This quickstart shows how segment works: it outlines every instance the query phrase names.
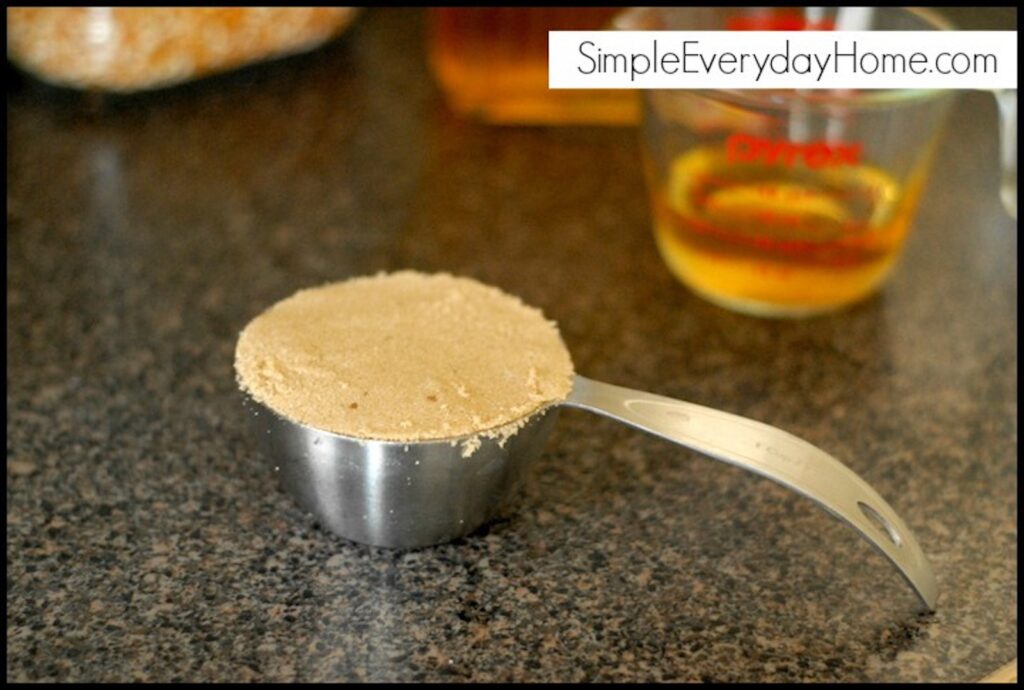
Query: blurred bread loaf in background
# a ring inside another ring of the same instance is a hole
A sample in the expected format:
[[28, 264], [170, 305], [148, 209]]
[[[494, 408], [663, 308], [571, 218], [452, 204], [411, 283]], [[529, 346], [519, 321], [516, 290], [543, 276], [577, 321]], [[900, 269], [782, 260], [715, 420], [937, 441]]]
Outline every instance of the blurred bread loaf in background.
[[318, 46], [345, 29], [355, 14], [355, 8], [206, 8], [202, 7], [170, 8], [81, 7], [77, 8], [7, 8], [7, 47], [9, 59], [38, 78], [54, 84], [86, 90], [129, 92], [172, 85], [270, 58], [307, 51]]

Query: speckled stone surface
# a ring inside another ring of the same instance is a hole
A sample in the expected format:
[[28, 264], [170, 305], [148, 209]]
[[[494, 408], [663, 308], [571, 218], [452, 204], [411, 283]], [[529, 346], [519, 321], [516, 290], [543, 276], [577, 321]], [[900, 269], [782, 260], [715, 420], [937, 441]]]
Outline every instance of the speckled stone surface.
[[[8, 87], [7, 680], [618, 680], [973, 680], [1017, 655], [1016, 228], [998, 205], [995, 106], [985, 94], [966, 94], [956, 107], [902, 265], [883, 294], [840, 314], [804, 322], [756, 321], [706, 304], [672, 280], [652, 243], [635, 132], [616, 128], [492, 128], [457, 120], [446, 111], [423, 65], [420, 13], [381, 11], [364, 14], [347, 34], [323, 51], [160, 94], [98, 103], [22, 80]], [[231, 370], [236, 334], [255, 313], [297, 289], [358, 274], [405, 267], [467, 274], [518, 295], [559, 321], [580, 373], [709, 405], [777, 424], [831, 451], [876, 487], [915, 530], [937, 573], [943, 593], [937, 613], [924, 617], [896, 571], [850, 530], [806, 501], [769, 482], [585, 413], [566, 410], [514, 513], [461, 542], [404, 554], [352, 544], [319, 530], [280, 490], [250, 435]]]

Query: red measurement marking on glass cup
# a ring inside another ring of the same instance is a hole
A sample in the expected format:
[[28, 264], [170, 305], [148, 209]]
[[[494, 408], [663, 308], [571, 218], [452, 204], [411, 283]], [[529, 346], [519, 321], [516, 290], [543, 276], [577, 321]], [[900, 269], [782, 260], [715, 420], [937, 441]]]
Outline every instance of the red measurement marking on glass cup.
[[806, 16], [800, 13], [782, 11], [763, 15], [753, 15], [747, 14], [730, 16], [726, 22], [726, 29], [737, 31], [767, 31], [776, 30], [781, 31], [820, 30], [829, 31], [834, 30], [835, 24], [833, 20], [826, 18], [816, 21], [809, 21]]
[[[736, 179], [718, 176], [711, 174], [700, 174], [694, 177], [698, 191], [694, 192], [694, 199], [702, 204], [704, 199], [718, 189], [728, 188], [736, 184]], [[875, 198], [878, 194], [877, 190], [856, 188], [846, 189], [837, 188], [833, 189], [821, 189], [814, 192], [803, 190], [804, 196], [825, 195], [840, 201], [865, 198], [870, 200]], [[759, 184], [758, 191], [765, 197], [777, 196], [779, 193], [772, 180]], [[801, 194], [800, 190], [788, 190], [787, 195], [792, 199], [798, 198]]]

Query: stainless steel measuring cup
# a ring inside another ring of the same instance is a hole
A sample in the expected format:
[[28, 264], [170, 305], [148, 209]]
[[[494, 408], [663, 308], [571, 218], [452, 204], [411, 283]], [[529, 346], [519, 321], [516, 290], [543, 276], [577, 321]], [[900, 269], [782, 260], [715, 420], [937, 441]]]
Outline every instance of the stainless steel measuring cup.
[[767, 424], [703, 406], [577, 377], [566, 401], [534, 413], [519, 431], [503, 443], [484, 438], [474, 453], [464, 458], [460, 438], [418, 442], [364, 440], [338, 435], [288, 420], [250, 398], [245, 399], [267, 454], [285, 489], [326, 528], [347, 539], [381, 547], [416, 548], [447, 542], [470, 533], [496, 515], [510, 501], [528, 463], [540, 453], [562, 405], [601, 414], [716, 459], [759, 474], [812, 499], [831, 514], [851, 526], [894, 565], [928, 609], [934, 609], [938, 592], [933, 571], [912, 532], [882, 497], [841, 462], [806, 441]]

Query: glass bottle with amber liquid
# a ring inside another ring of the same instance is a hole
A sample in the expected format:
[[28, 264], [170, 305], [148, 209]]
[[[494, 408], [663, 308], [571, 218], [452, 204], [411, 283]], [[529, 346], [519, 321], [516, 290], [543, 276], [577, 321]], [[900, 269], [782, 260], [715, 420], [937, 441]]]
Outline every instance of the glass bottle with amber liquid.
[[592, 30], [607, 29], [620, 8], [597, 7], [545, 8], [494, 8], [431, 8], [428, 19], [428, 47], [430, 64], [450, 106], [460, 114], [496, 123], [547, 124], [632, 124], [638, 122], [640, 109], [636, 92], [620, 90], [548, 90], [548, 30]]

